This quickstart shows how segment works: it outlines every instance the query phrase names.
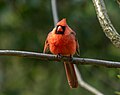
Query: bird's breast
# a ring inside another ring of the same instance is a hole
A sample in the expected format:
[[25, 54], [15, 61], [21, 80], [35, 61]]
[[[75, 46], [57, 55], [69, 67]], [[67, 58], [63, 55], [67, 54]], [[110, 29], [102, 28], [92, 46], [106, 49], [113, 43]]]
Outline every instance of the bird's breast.
[[71, 55], [73, 55], [76, 51], [76, 46], [75, 37], [71, 35], [51, 35], [53, 36], [49, 38], [50, 51], [54, 54]]

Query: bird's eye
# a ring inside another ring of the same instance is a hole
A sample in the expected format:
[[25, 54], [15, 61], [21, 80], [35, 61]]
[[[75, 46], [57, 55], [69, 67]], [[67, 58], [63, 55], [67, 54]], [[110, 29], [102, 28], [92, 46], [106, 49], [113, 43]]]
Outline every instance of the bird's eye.
[[65, 26], [61, 26], [63, 30], [64, 32], [65, 30]]

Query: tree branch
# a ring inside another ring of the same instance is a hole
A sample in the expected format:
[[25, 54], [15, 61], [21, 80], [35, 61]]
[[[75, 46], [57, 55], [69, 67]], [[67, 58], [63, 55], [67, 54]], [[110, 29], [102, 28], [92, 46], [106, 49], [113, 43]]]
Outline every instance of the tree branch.
[[[60, 61], [58, 62], [70, 61], [71, 60], [70, 57], [67, 57], [63, 56], [62, 58], [58, 58], [56, 55], [48, 54], [41, 53], [31, 52], [23, 51], [9, 50], [0, 50], [0, 56], [14, 56], [25, 57], [38, 59], [52, 61]], [[108, 67], [115, 68], [120, 68], [120, 62], [107, 61], [103, 60], [92, 59], [86, 58], [81, 58], [73, 57], [72, 63], [73, 61], [74, 64], [89, 65], [95, 65]]]
[[108, 14], [107, 16], [107, 11], [103, 0], [92, 0], [94, 4], [98, 19], [99, 19], [100, 25], [101, 25], [103, 30], [106, 35], [116, 47], [120, 48], [120, 36], [115, 29], [112, 24], [110, 20]]
[[84, 81], [82, 78], [80, 73], [77, 67], [76, 66], [75, 64], [74, 68], [75, 66], [76, 73], [78, 80], [79, 83], [81, 87], [82, 87], [96, 95], [103, 95], [103, 94], [93, 87], [87, 83], [85, 82]]
[[120, 0], [116, 0], [119, 5], [120, 7]]

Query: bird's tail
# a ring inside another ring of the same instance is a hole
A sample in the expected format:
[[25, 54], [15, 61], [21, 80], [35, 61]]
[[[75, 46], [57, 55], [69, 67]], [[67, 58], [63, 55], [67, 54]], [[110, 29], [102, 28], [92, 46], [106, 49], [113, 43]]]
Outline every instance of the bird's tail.
[[73, 64], [69, 62], [64, 62], [65, 69], [68, 82], [71, 88], [77, 88], [78, 86], [78, 81], [76, 75], [75, 69]]

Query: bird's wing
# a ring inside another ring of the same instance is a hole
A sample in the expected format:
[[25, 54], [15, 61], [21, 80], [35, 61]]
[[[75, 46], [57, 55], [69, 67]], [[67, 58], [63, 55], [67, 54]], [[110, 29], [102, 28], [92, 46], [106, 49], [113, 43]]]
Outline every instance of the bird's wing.
[[79, 57], [80, 55], [79, 44], [77, 39], [75, 39], [76, 43], [76, 53]]
[[75, 36], [76, 46], [76, 53], [79, 57], [80, 55], [79, 44], [77, 39], [76, 38], [76, 33], [73, 31], [70, 33]]
[[43, 53], [45, 53], [49, 51], [49, 44], [47, 39], [46, 39], [44, 47]]
[[43, 53], [45, 53], [49, 52], [49, 42], [48, 42], [50, 35], [51, 37], [51, 32], [50, 32], [47, 37], [46, 41], [45, 42]]

